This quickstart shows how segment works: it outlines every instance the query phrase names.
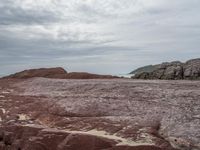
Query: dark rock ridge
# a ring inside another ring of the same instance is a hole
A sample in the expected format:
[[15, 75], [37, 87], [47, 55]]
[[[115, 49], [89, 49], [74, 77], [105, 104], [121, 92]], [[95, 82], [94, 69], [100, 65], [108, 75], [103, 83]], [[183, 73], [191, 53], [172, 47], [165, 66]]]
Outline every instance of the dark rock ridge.
[[120, 78], [115, 76], [109, 75], [103, 75], [93, 74], [85, 72], [71, 72], [66, 74], [64, 74], [66, 75], [60, 78], [63, 79], [105, 79]]
[[36, 77], [52, 78], [61, 79], [106, 79], [117, 78], [117, 77], [109, 75], [102, 75], [94, 74], [83, 72], [75, 72], [67, 73], [63, 68], [59, 67], [55, 68], [45, 68], [35, 69], [25, 70], [21, 72], [16, 73], [5, 77], [3, 78], [10, 79], [26, 79]]
[[196, 59], [190, 60], [185, 63], [184, 63], [177, 61], [168, 63], [170, 62], [159, 64], [157, 68], [151, 72], [142, 72], [135, 74], [136, 75], [131, 78], [136, 79], [155, 79], [172, 80], [188, 79], [195, 80], [199, 80], [200, 78], [200, 58]]

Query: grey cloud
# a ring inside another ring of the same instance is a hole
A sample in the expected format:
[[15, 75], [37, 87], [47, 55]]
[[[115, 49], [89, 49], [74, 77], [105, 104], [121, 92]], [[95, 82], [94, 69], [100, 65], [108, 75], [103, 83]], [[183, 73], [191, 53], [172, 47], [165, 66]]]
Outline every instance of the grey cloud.
[[59, 19], [59, 17], [57, 16], [55, 16], [55, 14], [49, 11], [45, 10], [41, 11], [37, 11], [29, 10], [28, 11], [20, 7], [14, 5], [13, 6], [11, 0], [10, 2], [5, 1], [2, 6], [1, 4], [0, 7], [0, 11], [1, 9], [0, 18], [0, 24], [3, 25], [23, 24], [31, 25], [32, 24], [43, 24], [58, 21]]
[[[101, 73], [109, 73], [114, 74], [124, 72], [129, 72], [135, 68], [143, 65], [159, 63], [163, 61], [180, 60], [184, 61], [191, 58], [200, 56], [200, 19], [200, 0], [178, 0], [174, 1], [164, 0], [126, 0], [126, 2], [122, 0], [103, 0], [99, 1], [95, 0], [87, 1], [62, 0], [58, 1], [48, 0], [39, 0], [32, 1], [26, 0], [31, 3], [25, 5], [25, 0], [16, 1], [12, 0], [0, 0], [0, 61], [1, 69], [0, 74], [7, 74], [19, 70], [33, 67], [54, 66], [61, 66], [72, 71], [87, 71]], [[48, 2], [44, 6], [42, 2]]]

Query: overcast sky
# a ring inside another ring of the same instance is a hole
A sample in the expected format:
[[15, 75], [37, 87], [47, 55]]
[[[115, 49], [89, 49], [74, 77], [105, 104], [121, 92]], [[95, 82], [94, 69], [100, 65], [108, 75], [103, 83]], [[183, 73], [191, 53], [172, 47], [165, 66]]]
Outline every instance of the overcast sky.
[[59, 66], [63, 67], [68, 71], [83, 71], [104, 74], [114, 74], [127, 73], [138, 67], [145, 65], [177, 60], [185, 61], [192, 58], [196, 58], [200, 57], [200, 0], [0, 0], [0, 74], [3, 75], [30, 68], [47, 67], [52, 67]]

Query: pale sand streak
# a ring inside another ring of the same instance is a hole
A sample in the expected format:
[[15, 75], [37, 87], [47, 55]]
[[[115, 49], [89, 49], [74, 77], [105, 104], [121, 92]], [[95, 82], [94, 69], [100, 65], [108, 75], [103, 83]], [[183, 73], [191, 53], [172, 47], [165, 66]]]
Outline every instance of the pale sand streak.
[[[120, 137], [115, 134], [111, 135], [105, 131], [99, 131], [95, 129], [87, 131], [79, 131], [63, 130], [59, 130], [55, 128], [45, 128], [47, 129], [43, 129], [43, 131], [53, 131], [57, 132], [57, 131], [61, 132], [65, 132], [73, 134], [79, 134], [90, 135], [98, 137], [100, 137], [112, 140], [119, 142], [117, 145], [118, 146], [122, 145], [133, 146], [150, 145], [155, 145], [152, 141], [151, 143], [149, 139], [148, 141], [150, 142], [145, 142], [140, 140], [138, 141], [132, 141], [132, 140]], [[37, 126], [39, 125], [27, 124], [23, 126], [35, 127], [39, 127], [44, 128], [48, 126], [41, 125]], [[148, 136], [147, 138], [149, 138]]]
[[1, 109], [4, 115], [6, 112], [7, 111], [3, 108], [0, 108], [0, 111]]
[[136, 141], [132, 141], [132, 140], [120, 137], [115, 134], [111, 135], [105, 131], [99, 131], [95, 129], [87, 131], [76, 131], [64, 130], [69, 133], [80, 134], [86, 134], [95, 136], [100, 137], [101, 137], [117, 141], [118, 141], [120, 142], [116, 145], [125, 145], [132, 146], [147, 145], [153, 145], [155, 144], [150, 142]]

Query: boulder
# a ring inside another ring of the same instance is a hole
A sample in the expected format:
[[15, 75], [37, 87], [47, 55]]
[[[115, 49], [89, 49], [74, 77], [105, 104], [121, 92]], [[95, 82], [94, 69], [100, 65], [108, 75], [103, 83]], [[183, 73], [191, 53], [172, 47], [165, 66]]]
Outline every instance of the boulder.
[[200, 57], [199, 59], [195, 59], [187, 61], [184, 65], [183, 67], [184, 73], [184, 78], [187, 79], [200, 79]]
[[177, 61], [178, 62], [165, 63], [161, 64], [159, 68], [153, 72], [153, 75], [155, 74], [158, 76], [154, 76], [152, 77], [156, 79], [158, 79], [156, 78], [161, 79], [169, 80], [178, 79], [182, 79], [183, 70], [182, 65], [182, 63]]

